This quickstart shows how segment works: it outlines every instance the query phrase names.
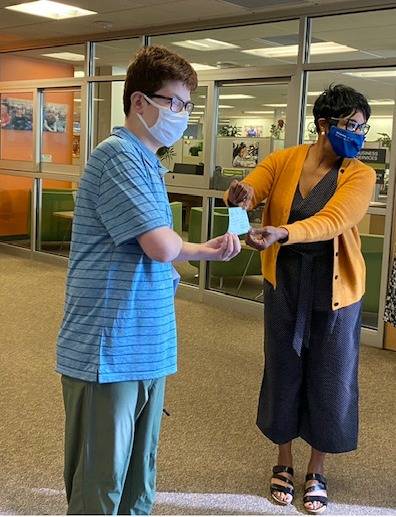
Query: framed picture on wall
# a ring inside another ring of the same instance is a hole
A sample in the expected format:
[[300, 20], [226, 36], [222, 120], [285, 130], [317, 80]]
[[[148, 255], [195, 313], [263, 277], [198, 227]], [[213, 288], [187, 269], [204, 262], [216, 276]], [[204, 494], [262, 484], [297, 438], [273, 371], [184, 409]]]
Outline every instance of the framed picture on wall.
[[43, 112], [43, 131], [62, 133], [66, 132], [67, 125], [66, 121], [67, 121], [68, 106], [65, 104], [58, 104], [53, 103], [44, 105]]
[[27, 99], [22, 99], [6, 98], [2, 97], [1, 102], [1, 129], [7, 130], [30, 131], [32, 130], [33, 118], [33, 110], [32, 101]]
[[261, 137], [263, 136], [263, 126], [244, 126], [243, 131], [243, 136], [252, 138]]
[[259, 146], [259, 142], [250, 143], [246, 143], [243, 141], [234, 141], [233, 143], [232, 166], [235, 167], [249, 168], [253, 168], [257, 165], [258, 159]]

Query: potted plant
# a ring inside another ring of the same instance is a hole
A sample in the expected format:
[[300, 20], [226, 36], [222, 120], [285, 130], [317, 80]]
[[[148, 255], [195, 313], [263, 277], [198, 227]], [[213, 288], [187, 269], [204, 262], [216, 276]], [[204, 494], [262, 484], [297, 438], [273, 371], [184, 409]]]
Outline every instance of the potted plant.
[[283, 119], [279, 119], [277, 122], [271, 125], [270, 132], [271, 137], [275, 139], [280, 139], [285, 127], [285, 123]]
[[174, 157], [177, 155], [173, 146], [169, 146], [171, 147], [162, 147], [158, 149], [157, 154], [161, 161], [162, 162], [166, 162], [168, 166], [169, 165]]
[[391, 138], [389, 134], [385, 133], [376, 133], [381, 136], [376, 140], [380, 143], [380, 144], [382, 147], [389, 148], [391, 147]]
[[236, 126], [226, 125], [223, 126], [218, 129], [218, 136], [234, 137], [241, 136], [241, 128]]
[[203, 143], [201, 142], [194, 146], [190, 147], [189, 152], [190, 155], [193, 156], [197, 157], [199, 156], [203, 149]]

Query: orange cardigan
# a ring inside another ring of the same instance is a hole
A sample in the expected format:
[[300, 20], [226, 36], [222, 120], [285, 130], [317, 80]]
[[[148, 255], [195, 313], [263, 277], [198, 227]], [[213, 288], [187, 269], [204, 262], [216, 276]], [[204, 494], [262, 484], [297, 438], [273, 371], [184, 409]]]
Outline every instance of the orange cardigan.
[[[360, 248], [360, 239], [357, 226], [366, 213], [371, 199], [376, 179], [375, 171], [356, 159], [344, 159], [339, 171], [336, 191], [330, 200], [317, 214], [304, 220], [287, 225], [293, 199], [310, 145], [301, 145], [272, 153], [263, 160], [242, 182], [253, 186], [254, 192], [252, 208], [267, 199], [266, 206], [263, 215], [263, 226], [281, 226], [287, 229], [289, 233], [288, 241], [283, 245], [289, 245], [299, 242], [311, 242], [334, 239], [334, 260], [332, 298], [332, 306], [334, 310], [353, 304], [361, 299], [365, 290], [365, 264]], [[280, 245], [276, 243], [261, 253], [263, 277], [276, 287], [276, 263]], [[223, 198], [227, 201], [228, 191]]]

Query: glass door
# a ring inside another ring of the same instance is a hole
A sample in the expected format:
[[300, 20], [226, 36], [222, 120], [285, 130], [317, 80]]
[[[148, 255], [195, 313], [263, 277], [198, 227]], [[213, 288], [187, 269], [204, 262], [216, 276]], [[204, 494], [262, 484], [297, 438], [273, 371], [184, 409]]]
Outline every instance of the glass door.
[[[276, 150], [284, 148], [287, 129], [286, 111], [290, 84], [288, 80], [280, 81], [269, 80], [264, 82], [229, 82], [218, 85], [215, 157], [214, 171], [211, 180], [211, 188], [219, 193], [213, 200], [211, 214], [211, 236], [214, 237], [228, 231], [228, 209], [224, 205], [221, 195], [234, 179], [241, 180], [249, 174], [267, 155]], [[247, 246], [241, 235], [242, 252], [230, 262], [223, 263], [219, 262], [211, 263], [209, 269], [209, 289], [251, 300], [262, 301], [262, 282], [260, 253]], [[263, 204], [248, 214], [252, 226], [261, 225]], [[194, 220], [200, 219], [196, 215]]]
[[396, 69], [379, 69], [343, 70], [328, 72], [313, 72], [308, 74], [304, 141], [308, 143], [316, 139], [313, 121], [312, 110], [316, 97], [330, 84], [344, 84], [352, 87], [366, 96], [373, 112], [369, 120], [370, 129], [366, 137], [365, 145], [358, 158], [376, 170], [377, 180], [371, 202], [366, 215], [358, 226], [360, 232], [362, 251], [366, 266], [366, 290], [363, 300], [362, 326], [363, 326], [362, 342], [382, 347], [383, 327], [384, 329], [383, 315], [387, 284], [389, 259], [391, 245], [390, 238], [392, 222], [394, 178], [394, 166], [391, 154], [391, 144], [393, 139], [396, 81]]

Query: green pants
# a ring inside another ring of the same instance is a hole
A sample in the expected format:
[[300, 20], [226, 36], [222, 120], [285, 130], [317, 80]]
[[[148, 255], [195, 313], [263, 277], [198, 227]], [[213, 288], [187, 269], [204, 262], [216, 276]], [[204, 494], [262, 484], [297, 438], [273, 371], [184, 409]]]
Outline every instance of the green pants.
[[154, 380], [121, 382], [104, 384], [83, 381], [62, 375], [63, 396], [66, 416], [65, 431], [65, 462], [64, 475], [68, 505], [68, 514], [115, 515], [146, 515], [150, 513], [155, 499], [156, 457], [164, 399], [165, 378]]

